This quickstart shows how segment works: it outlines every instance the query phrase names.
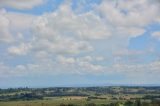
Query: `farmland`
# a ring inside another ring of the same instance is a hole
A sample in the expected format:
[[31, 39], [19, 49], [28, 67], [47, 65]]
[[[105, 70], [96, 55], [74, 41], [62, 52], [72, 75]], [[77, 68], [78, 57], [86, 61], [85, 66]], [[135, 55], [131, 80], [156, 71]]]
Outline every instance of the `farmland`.
[[119, 87], [117, 86], [115, 87], [111, 86], [109, 87], [65, 87], [45, 88], [18, 88], [0, 89], [0, 106], [160, 106], [160, 87], [127, 87], [123, 86]]

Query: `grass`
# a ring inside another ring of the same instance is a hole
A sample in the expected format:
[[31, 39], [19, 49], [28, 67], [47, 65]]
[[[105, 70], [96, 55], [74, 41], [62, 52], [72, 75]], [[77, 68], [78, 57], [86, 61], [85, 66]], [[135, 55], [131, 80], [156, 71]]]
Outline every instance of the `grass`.
[[137, 94], [133, 94], [127, 95], [122, 94], [118, 95], [102, 95], [98, 97], [100, 97], [107, 98], [105, 99], [92, 99], [88, 100], [87, 97], [79, 96], [72, 96], [56, 97], [45, 97], [44, 100], [39, 100], [23, 101], [12, 101], [4, 102], [0, 102], [0, 106], [59, 106], [61, 103], [66, 104], [75, 104], [79, 106], [85, 106], [85, 104], [92, 103], [94, 103], [98, 105], [99, 104], [107, 104], [112, 102], [116, 102], [118, 101], [125, 102], [122, 100], [113, 100], [112, 97], [116, 97], [119, 98], [117, 97], [131, 98], [142, 97], [142, 95]]
[[45, 98], [45, 100], [41, 100], [27, 101], [12, 101], [4, 102], [0, 102], [0, 106], [58, 106], [62, 103], [67, 104], [71, 104], [69, 103], [75, 104], [81, 106], [83, 106], [88, 103], [102, 104], [106, 104], [110, 102], [108, 100], [94, 99], [91, 100], [89, 102], [86, 97], [80, 97], [72, 96], [70, 97], [65, 97], [49, 98]]
[[[27, 89], [17, 90], [17, 92], [11, 92], [5, 93], [8, 91], [6, 90], [2, 90], [0, 96], [2, 96], [1, 99], [2, 100], [3, 100], [3, 96], [7, 96], [5, 97], [8, 98], [17, 94], [26, 93], [31, 93], [34, 97], [34, 93], [38, 95], [43, 95], [43, 100], [37, 100], [39, 99], [27, 101], [21, 101], [24, 100], [28, 100], [23, 98], [18, 99], [4, 99], [3, 103], [1, 100], [0, 104], [0, 106], [58, 106], [61, 104], [76, 104], [76, 106], [85, 106], [86, 104], [93, 103], [99, 106], [99, 104], [107, 104], [116, 102], [125, 103], [127, 100], [134, 101], [138, 98], [142, 98], [146, 96], [146, 95], [155, 96], [160, 96], [159, 89], [155, 88], [150, 88], [150, 89], [144, 88], [143, 89], [137, 88], [126, 88], [130, 90], [131, 91], [135, 91], [131, 94], [129, 93], [127, 94], [123, 93], [124, 88], [123, 90], [121, 87], [116, 87], [110, 88], [111, 91], [114, 91], [114, 93], [106, 93], [106, 92], [108, 89], [103, 89], [103, 87], [101, 88], [78, 88], [80, 89], [74, 88], [63, 88], [37, 89]], [[62, 96], [54, 97], [54, 92], [59, 92], [58, 95], [59, 94], [75, 94], [76, 91], [77, 93], [78, 94], [86, 94], [89, 96]], [[142, 101], [144, 101], [151, 102], [150, 98], [149, 100], [142, 99]], [[139, 89], [145, 92], [142, 93], [137, 93], [140, 91], [138, 91]], [[5, 103], [5, 100], [20, 100], [18, 101], [6, 101]], [[154, 93], [148, 91], [151, 89], [152, 89], [153, 89]], [[51, 93], [53, 95], [47, 95]], [[48, 96], [52, 96], [53, 97], [48, 97]], [[44, 91], [42, 94], [42, 90]], [[24, 97], [27, 96], [26, 94]], [[62, 91], [60, 92], [58, 91]], [[23, 97], [23, 95], [21, 96]], [[144, 89], [146, 90], [143, 90]], [[7, 97], [8, 96], [10, 97]]]

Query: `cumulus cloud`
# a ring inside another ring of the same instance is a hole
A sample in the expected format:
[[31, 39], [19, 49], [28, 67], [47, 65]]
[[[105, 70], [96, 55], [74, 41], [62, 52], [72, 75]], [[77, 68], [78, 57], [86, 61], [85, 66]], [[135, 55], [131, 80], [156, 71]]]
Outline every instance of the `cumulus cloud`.
[[0, 71], [1, 69], [0, 74], [2, 75], [1, 78], [5, 78], [15, 76], [23, 76], [27, 75], [27, 71], [25, 66], [21, 65], [18, 65], [12, 68], [11, 67], [7, 65], [2, 62], [0, 62]]
[[55, 12], [54, 12], [51, 14], [46, 14], [42, 16], [37, 18], [34, 23], [37, 29], [37, 30], [41, 30], [42, 36], [46, 33], [51, 37], [55, 35], [70, 36], [76, 37], [82, 39], [105, 39], [112, 35], [109, 29], [105, 23], [96, 15], [92, 12], [86, 13], [79, 15], [74, 13], [70, 6], [71, 5], [64, 4], [60, 7], [59, 7], [60, 9]]
[[5, 10], [1, 10], [0, 13], [0, 23], [1, 21], [0, 26], [0, 42], [8, 42], [8, 43], [12, 41], [13, 40], [12, 35], [10, 29], [10, 21], [11, 20], [7, 19], [8, 18], [4, 16], [5, 12]]
[[[1, 68], [0, 74], [5, 76], [2, 77], [20, 76], [22, 77], [23, 76], [34, 75], [32, 76], [47, 75], [51, 75], [68, 74], [78, 74], [80, 75], [91, 74], [91, 73], [96, 75], [97, 74], [103, 74], [101, 73], [105, 68], [106, 67], [99, 65], [101, 64], [95, 64], [93, 63], [97, 61], [97, 57], [98, 58], [98, 61], [102, 61], [102, 57], [97, 56], [96, 58], [95, 56], [93, 57], [89, 56], [81, 57], [69, 57], [61, 55], [58, 55], [53, 61], [53, 58], [37, 59], [36, 63], [19, 64], [14, 66], [15, 67], [9, 67], [11, 66], [4, 64], [2, 61], [0, 64], [0, 70]], [[91, 59], [86, 59], [89, 58]]]
[[0, 3], [0, 7], [9, 7], [19, 9], [32, 9], [34, 7], [44, 3], [45, 0], [13, 0], [15, 1], [11, 0], [1, 0]]
[[28, 53], [32, 46], [29, 44], [25, 44], [23, 43], [17, 46], [12, 46], [9, 48], [8, 49], [8, 53], [12, 55], [26, 55]]
[[31, 27], [32, 20], [33, 20], [35, 16], [31, 15], [29, 15], [17, 13], [8, 12], [4, 9], [0, 9], [0, 42], [8, 43], [12, 43], [16, 41], [19, 35], [20, 38], [20, 36], [23, 37], [22, 34], [23, 36], [24, 31], [29, 31]]
[[[118, 55], [118, 56], [127, 55], [127, 56], [134, 55], [140, 55], [144, 53], [143, 51], [133, 51], [127, 50], [131, 39], [138, 37], [142, 35], [147, 31], [146, 27], [153, 23], [156, 23], [160, 17], [159, 12], [159, 5], [154, 2], [150, 2], [147, 0], [136, 1], [122, 0], [117, 2], [110, 0], [103, 0], [102, 3], [95, 5], [93, 10], [86, 11], [78, 13], [72, 9], [71, 3], [67, 2], [63, 3], [57, 10], [49, 13], [45, 13], [39, 16], [31, 15], [22, 13], [12, 12], [5, 11], [4, 9], [0, 11], [0, 42], [12, 42], [12, 44], [7, 44], [4, 52], [8, 52], [9, 57], [11, 54], [16, 61], [17, 56], [30, 56], [34, 61], [33, 63], [29, 63], [21, 64], [17, 65], [12, 68], [8, 65], [0, 64], [3, 69], [7, 70], [6, 72], [10, 72], [9, 70], [18, 70], [14, 72], [20, 73], [29, 70], [31, 71], [26, 73], [45, 73], [46, 71], [49, 73], [68, 73], [89, 74], [98, 73], [105, 74], [119, 72], [126, 73], [123, 71], [132, 72], [139, 70], [145, 73], [144, 69], [151, 71], [158, 72], [159, 62], [151, 62], [148, 64], [142, 65], [120, 64], [112, 61], [115, 59], [111, 56]], [[34, 7], [43, 3], [43, 0], [37, 0], [27, 1], [17, 0], [13, 1], [9, 0], [2, 0], [0, 3], [0, 7], [6, 7], [6, 6], [19, 9], [30, 9]], [[154, 37], [159, 38], [159, 32], [155, 32], [151, 35]], [[107, 56], [110, 58], [109, 60]]]
[[152, 37], [160, 40], [160, 31], [156, 31], [158, 32], [153, 32], [152, 35]]
[[45, 50], [50, 53], [57, 54], [78, 54], [82, 52], [92, 51], [93, 49], [94, 48], [87, 43], [88, 42], [82, 41], [77, 41], [71, 38], [59, 37], [53, 40], [43, 39], [36, 39], [32, 42], [33, 48], [36, 51], [41, 51]]
[[137, 78], [135, 77], [139, 78], [137, 77], [141, 78], [140, 77], [144, 78], [144, 76], [148, 77], [150, 76], [154, 77], [152, 76], [158, 77], [156, 76], [160, 71], [159, 72], [160, 66], [160, 61], [153, 61], [153, 62], [142, 64], [127, 64], [119, 63], [112, 65], [111, 69], [115, 71], [115, 72], [123, 74], [129, 77], [132, 77]]
[[153, 3], [146, 0], [136, 1], [123, 0], [119, 1], [114, 1], [108, 0], [110, 1], [103, 1], [99, 7], [99, 11], [103, 16], [105, 18], [114, 25], [117, 26], [124, 26], [128, 27], [133, 26], [143, 26], [147, 25], [152, 22], [156, 21], [155, 18], [156, 20], [159, 16], [158, 11], [159, 11], [159, 7], [158, 3]]

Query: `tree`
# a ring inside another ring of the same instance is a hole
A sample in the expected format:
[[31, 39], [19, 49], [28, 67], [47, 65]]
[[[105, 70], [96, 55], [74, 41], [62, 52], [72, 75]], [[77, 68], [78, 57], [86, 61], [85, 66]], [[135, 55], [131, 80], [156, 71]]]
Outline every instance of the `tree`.
[[134, 103], [131, 101], [126, 101], [125, 104], [125, 106], [134, 106]]
[[135, 102], [135, 106], [142, 106], [142, 104], [140, 99], [137, 99]]

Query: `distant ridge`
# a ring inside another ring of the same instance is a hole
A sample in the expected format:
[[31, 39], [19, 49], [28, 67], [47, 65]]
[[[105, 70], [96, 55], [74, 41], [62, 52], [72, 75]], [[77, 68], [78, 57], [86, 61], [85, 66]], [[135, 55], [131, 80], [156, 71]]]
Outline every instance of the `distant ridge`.
[[125, 86], [130, 87], [128, 86], [133, 87], [160, 87], [160, 84], [72, 84], [70, 85], [61, 85], [47, 86], [24, 86], [10, 87], [0, 87], [0, 89], [15, 88], [45, 88], [60, 87], [74, 87], [72, 88], [77, 87], [102, 87], [115, 86], [116, 87], [121, 86]]

